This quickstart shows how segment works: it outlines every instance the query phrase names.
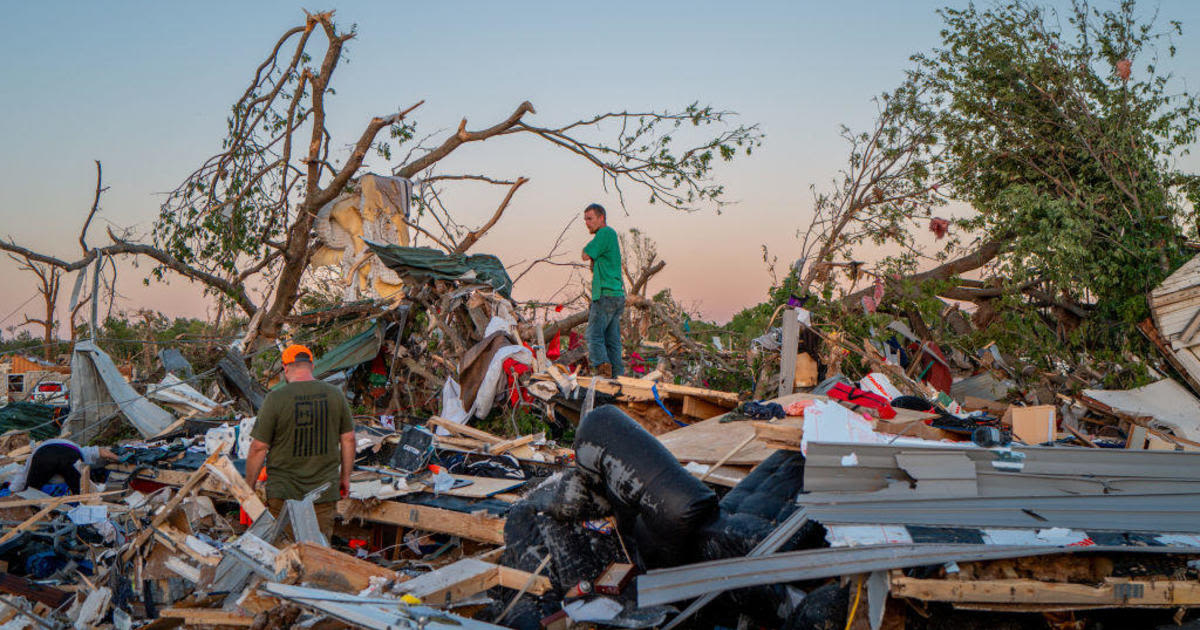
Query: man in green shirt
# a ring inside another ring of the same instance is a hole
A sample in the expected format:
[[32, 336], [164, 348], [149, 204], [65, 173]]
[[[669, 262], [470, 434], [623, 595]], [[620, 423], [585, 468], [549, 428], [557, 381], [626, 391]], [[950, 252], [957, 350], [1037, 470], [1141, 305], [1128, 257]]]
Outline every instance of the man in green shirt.
[[346, 399], [339, 389], [313, 377], [313, 353], [304, 346], [291, 345], [283, 352], [282, 361], [286, 385], [269, 393], [260, 410], [251, 434], [252, 441], [246, 462], [246, 481], [254, 489], [265, 460], [269, 474], [266, 485], [267, 508], [277, 518], [287, 499], [299, 500], [328, 481], [329, 487], [314, 503], [320, 529], [327, 539], [331, 536], [337, 500], [348, 493], [355, 452], [355, 441], [352, 416]]
[[621, 335], [621, 320], [625, 303], [621, 266], [621, 255], [617, 233], [606, 224], [606, 211], [601, 205], [592, 203], [584, 211], [585, 225], [594, 238], [583, 249], [582, 260], [592, 262], [592, 300], [589, 313], [587, 336], [590, 363], [593, 367], [595, 374], [604, 377], [616, 377], [623, 374]]

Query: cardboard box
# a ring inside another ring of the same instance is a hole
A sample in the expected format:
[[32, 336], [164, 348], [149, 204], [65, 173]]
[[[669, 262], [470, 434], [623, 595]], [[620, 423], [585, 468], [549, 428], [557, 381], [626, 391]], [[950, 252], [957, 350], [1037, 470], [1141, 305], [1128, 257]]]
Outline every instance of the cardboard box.
[[1011, 426], [1014, 438], [1027, 444], [1034, 445], [1055, 440], [1056, 434], [1056, 409], [1052, 404], [1026, 407], [1011, 406], [1005, 413], [1001, 421], [1003, 425]]

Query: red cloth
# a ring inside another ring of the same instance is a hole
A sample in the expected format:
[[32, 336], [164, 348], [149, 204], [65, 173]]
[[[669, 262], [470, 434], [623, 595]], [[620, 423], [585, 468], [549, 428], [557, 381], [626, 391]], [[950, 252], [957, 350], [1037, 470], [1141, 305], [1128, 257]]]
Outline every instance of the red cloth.
[[561, 355], [561, 331], [557, 331], [549, 343], [546, 350], [546, 357], [552, 361], [558, 359]]
[[523, 373], [530, 371], [531, 367], [510, 358], [503, 361], [502, 368], [506, 376], [509, 394], [509, 404], [515, 406], [521, 401], [528, 402], [533, 402], [533, 398], [528, 392], [517, 380], [517, 376]]
[[896, 417], [896, 412], [890, 405], [890, 401], [875, 393], [844, 383], [838, 383], [826, 393], [833, 399], [846, 402], [854, 406], [860, 406], [875, 410], [876, 414], [880, 419], [890, 419]]

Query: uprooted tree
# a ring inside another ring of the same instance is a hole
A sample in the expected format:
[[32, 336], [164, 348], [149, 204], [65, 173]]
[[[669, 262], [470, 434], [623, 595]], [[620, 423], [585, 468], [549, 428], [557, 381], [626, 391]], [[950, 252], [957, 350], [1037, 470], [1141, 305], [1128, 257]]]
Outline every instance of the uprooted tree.
[[[221, 151], [205, 161], [168, 196], [155, 223], [152, 242], [144, 243], [130, 235], [109, 232], [112, 244], [88, 249], [81, 234], [84, 256], [75, 262], [31, 251], [8, 241], [1, 248], [66, 271], [80, 270], [99, 256], [129, 254], [154, 260], [153, 276], [162, 280], [170, 271], [204, 284], [206, 289], [245, 314], [253, 322], [248, 337], [264, 343], [279, 338], [302, 293], [315, 247], [314, 220], [321, 208], [354, 186], [368, 156], [380, 161], [395, 176], [421, 179], [415, 195], [416, 212], [407, 219], [408, 227], [450, 252], [465, 253], [498, 221], [527, 177], [435, 172], [442, 161], [466, 145], [520, 135], [536, 137], [593, 165], [622, 198], [634, 189], [654, 202], [685, 210], [722, 202], [723, 188], [710, 180], [714, 165], [743, 151], [748, 153], [762, 141], [756, 126], [728, 126], [731, 113], [695, 104], [670, 112], [607, 112], [565, 124], [541, 125], [530, 121], [535, 109], [529, 102], [520, 103], [508, 117], [478, 130], [469, 129], [465, 117], [451, 134], [418, 139], [412, 115], [424, 101], [368, 121], [345, 155], [341, 150], [346, 141], [332, 138], [327, 122], [334, 75], [355, 32], [338, 30], [332, 12], [308, 14], [304, 23], [284, 32], [255, 71], [249, 86], [233, 105]], [[475, 183], [505, 187], [505, 195], [487, 221], [473, 229], [462, 226], [455, 210], [443, 204], [443, 186]], [[717, 130], [695, 139], [707, 129]]]
[[[1194, 210], [1200, 179], [1178, 169], [1177, 160], [1196, 139], [1200, 110], [1194, 97], [1180, 90], [1163, 65], [1176, 53], [1169, 36], [1182, 32], [1177, 21], [1161, 32], [1128, 0], [1112, 11], [1096, 11], [1077, 1], [1062, 21], [1051, 11], [1020, 0], [988, 9], [943, 10], [942, 46], [913, 58], [915, 65], [898, 89], [883, 96], [874, 131], [853, 136], [849, 167], [832, 192], [817, 196], [817, 216], [805, 240], [803, 286], [836, 298], [840, 308], [860, 312], [878, 307], [900, 314], [933, 296], [975, 302], [980, 333], [1040, 362], [1047, 350], [1096, 351], [1118, 357], [1134, 343], [1130, 325], [1147, 316], [1145, 294], [1187, 258], [1187, 239], [1198, 233]], [[858, 258], [863, 244], [899, 246], [900, 254], [888, 256], [871, 267]], [[949, 200], [969, 204], [971, 212], [952, 220], [933, 215]], [[952, 234], [934, 247], [919, 246], [918, 229]], [[853, 279], [869, 273], [871, 284], [862, 290], [831, 272], [844, 265]]]

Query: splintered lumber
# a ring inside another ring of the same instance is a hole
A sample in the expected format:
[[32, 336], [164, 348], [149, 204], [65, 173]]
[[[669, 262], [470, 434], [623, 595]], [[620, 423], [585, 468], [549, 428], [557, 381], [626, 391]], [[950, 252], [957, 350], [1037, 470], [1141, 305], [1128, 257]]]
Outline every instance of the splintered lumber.
[[254, 617], [244, 615], [219, 609], [209, 608], [167, 608], [160, 611], [160, 617], [166, 617], [183, 619], [185, 627], [204, 626], [243, 626], [248, 627], [254, 625]]
[[401, 577], [395, 572], [345, 553], [312, 543], [300, 542], [284, 548], [276, 560], [276, 568], [286, 568], [290, 574], [294, 572], [301, 582], [320, 588], [347, 593], [358, 593], [369, 586], [371, 578], [376, 577], [391, 580], [397, 580]]
[[1050, 604], [1055, 605], [1171, 607], [1200, 605], [1200, 582], [1191, 580], [1106, 578], [1100, 585], [1046, 582], [1030, 579], [975, 580], [971, 581], [909, 578], [894, 572], [891, 585], [891, 595], [930, 601], [985, 604]]
[[214, 461], [206, 462], [205, 466], [215, 473], [214, 477], [220, 481], [236, 499], [251, 520], [256, 520], [262, 513], [266, 511], [266, 507], [227, 457], [221, 456]]
[[24, 499], [17, 497], [5, 500], [0, 500], [0, 509], [36, 506], [44, 506], [46, 502], [51, 500], [70, 503], [79, 502], [86, 502], [106, 496], [120, 494], [122, 490], [111, 490], [104, 492], [98, 492], [85, 494], [71, 495], [61, 497], [32, 499]]
[[485, 514], [470, 514], [439, 508], [389, 501], [383, 501], [376, 505], [362, 510], [354, 499], [344, 499], [338, 502], [338, 510], [343, 519], [358, 518], [368, 521], [418, 529], [424, 531], [448, 534], [492, 544], [504, 544], [503, 530], [506, 519]]
[[[654, 389], [656, 388], [660, 399], [676, 398], [681, 400], [688, 396], [704, 400], [721, 406], [726, 409], [734, 408], [740, 401], [737, 393], [702, 388], [627, 377], [596, 379], [595, 391], [615, 396], [624, 401], [639, 402], [654, 401]], [[579, 386], [585, 389], [591, 387], [594, 378], [581, 376], [576, 378]], [[546, 375], [537, 375], [533, 377], [544, 380], [550, 378]]]
[[504, 439], [487, 432], [462, 424], [456, 423], [436, 416], [428, 419], [425, 423], [444, 429], [449, 432], [457, 435], [482, 441], [488, 444], [499, 444], [505, 441]]
[[508, 567], [504, 567], [470, 558], [466, 558], [406, 582], [400, 586], [401, 590], [420, 599], [427, 605], [442, 606], [464, 599], [497, 586], [518, 590], [523, 588], [527, 592], [540, 595], [548, 591], [551, 586], [548, 578]]
[[167, 503], [155, 515], [148, 527], [142, 529], [133, 540], [128, 544], [120, 556], [122, 561], [127, 561], [143, 547], [160, 525], [166, 522], [172, 512], [179, 507], [183, 500], [195, 490], [204, 480], [208, 474], [207, 464], [215, 461], [220, 456], [218, 452], [206, 460], [205, 464], [192, 473], [186, 482]]
[[73, 497], [66, 496], [44, 500], [48, 503], [35, 514], [26, 520], [10, 530], [0, 537], [0, 544], [5, 543], [19, 535], [22, 532], [34, 526], [59, 506]]
[[779, 422], [753, 421], [752, 424], [755, 430], [755, 436], [761, 442], [774, 448], [796, 451], [800, 450], [803, 433], [802, 420], [796, 423], [796, 419], [784, 419]]
[[532, 442], [537, 438], [537, 434], [530, 434], [509, 440], [493, 445], [488, 448], [488, 453], [498, 455]]

